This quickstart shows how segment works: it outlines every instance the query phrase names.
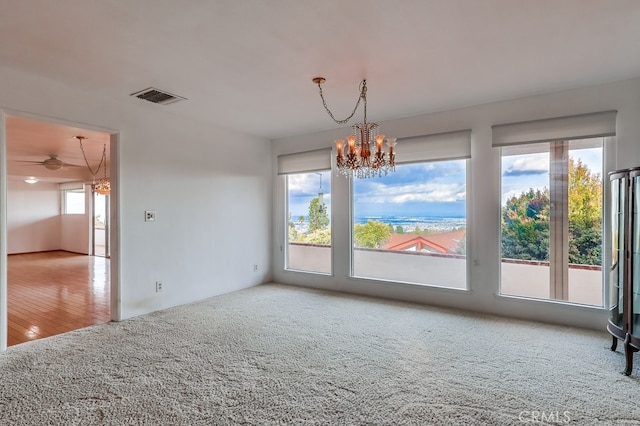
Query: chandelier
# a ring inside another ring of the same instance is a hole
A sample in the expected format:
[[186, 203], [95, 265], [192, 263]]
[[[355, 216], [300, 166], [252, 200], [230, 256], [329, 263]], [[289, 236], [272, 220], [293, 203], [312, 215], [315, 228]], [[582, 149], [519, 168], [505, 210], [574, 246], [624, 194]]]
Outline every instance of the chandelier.
[[102, 195], [109, 195], [110, 193], [110, 181], [109, 179], [105, 177], [106, 178], [101, 178], [96, 182], [93, 185], [95, 192]]
[[[344, 139], [335, 140], [336, 156], [336, 167], [338, 173], [348, 177], [365, 178], [377, 176], [382, 176], [395, 171], [395, 154], [396, 138], [388, 138], [379, 133], [379, 124], [367, 122], [367, 101], [366, 96], [367, 88], [365, 78], [360, 84], [360, 94], [357, 102], [351, 114], [343, 120], [337, 120], [329, 109], [324, 98], [321, 84], [327, 80], [322, 77], [317, 77], [312, 80], [317, 84], [324, 108], [336, 124], [345, 124], [353, 117], [361, 101], [364, 105], [364, 117], [363, 122], [352, 125], [353, 133]], [[387, 153], [383, 148], [383, 144], [386, 140]]]
[[[92, 189], [97, 193], [103, 195], [110, 195], [110, 181], [107, 177], [106, 162], [106, 144], [103, 145], [103, 150], [101, 159], [99, 164], [95, 171], [90, 166], [85, 153], [82, 141], [87, 138], [83, 136], [76, 136], [75, 138], [79, 141], [84, 160], [87, 167], [92, 176]], [[101, 167], [103, 168], [104, 172], [104, 177], [96, 179], [96, 177]]]

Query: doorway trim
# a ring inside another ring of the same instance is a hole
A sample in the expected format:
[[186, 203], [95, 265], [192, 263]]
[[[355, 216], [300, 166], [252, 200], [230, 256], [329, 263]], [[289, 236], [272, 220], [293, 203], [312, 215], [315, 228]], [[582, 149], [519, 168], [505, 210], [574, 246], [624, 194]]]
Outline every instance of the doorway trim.
[[0, 248], [0, 352], [7, 350], [8, 326], [8, 292], [7, 261], [8, 251], [7, 218], [7, 194], [8, 190], [6, 120], [7, 115], [16, 116], [68, 126], [106, 133], [110, 134], [110, 178], [111, 182], [110, 207], [111, 222], [110, 233], [111, 246], [110, 269], [110, 299], [111, 320], [116, 321], [121, 321], [121, 313], [120, 296], [121, 292], [120, 261], [120, 203], [119, 176], [120, 168], [119, 131], [113, 129], [29, 113], [0, 108]]

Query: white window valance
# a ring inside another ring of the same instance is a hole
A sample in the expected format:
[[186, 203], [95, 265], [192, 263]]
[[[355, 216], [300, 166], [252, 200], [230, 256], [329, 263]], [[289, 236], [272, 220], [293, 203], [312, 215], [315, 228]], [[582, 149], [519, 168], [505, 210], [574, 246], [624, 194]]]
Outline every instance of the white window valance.
[[616, 131], [616, 117], [617, 111], [606, 111], [601, 112], [554, 118], [506, 124], [492, 126], [493, 136], [492, 146], [497, 147], [540, 142], [545, 142], [561, 140], [570, 140], [614, 136]]
[[331, 170], [331, 149], [327, 148], [328, 149], [322, 149], [297, 153], [287, 154], [278, 156], [278, 175], [301, 173], [307, 173], [327, 170]]
[[71, 190], [84, 190], [84, 182], [79, 181], [81, 182], [68, 182], [60, 183], [59, 185], [59, 189], [60, 191]]
[[398, 139], [398, 143], [396, 153], [396, 164], [402, 164], [427, 161], [451, 160], [458, 159], [468, 159], [471, 155], [471, 130], [457, 131], [437, 134], [420, 136]]

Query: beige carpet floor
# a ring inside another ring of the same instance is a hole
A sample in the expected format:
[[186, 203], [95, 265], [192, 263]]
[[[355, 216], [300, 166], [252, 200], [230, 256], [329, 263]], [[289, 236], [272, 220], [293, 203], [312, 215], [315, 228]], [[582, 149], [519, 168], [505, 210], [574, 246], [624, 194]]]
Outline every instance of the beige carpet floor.
[[399, 425], [640, 424], [638, 368], [631, 377], [623, 376], [624, 355], [609, 350], [610, 338], [606, 332], [595, 332], [382, 300], [276, 285], [265, 285], [117, 323], [105, 324], [9, 348], [0, 358], [0, 425], [109, 425], [132, 424], [165, 425], [278, 425]]

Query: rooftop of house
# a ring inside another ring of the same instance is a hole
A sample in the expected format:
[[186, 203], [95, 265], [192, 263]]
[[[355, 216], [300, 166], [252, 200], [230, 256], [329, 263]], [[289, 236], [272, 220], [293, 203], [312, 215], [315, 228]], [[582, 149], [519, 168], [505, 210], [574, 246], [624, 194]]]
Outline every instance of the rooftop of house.
[[460, 246], [460, 242], [464, 239], [467, 230], [463, 229], [454, 231], [442, 233], [425, 235], [407, 234], [392, 234], [383, 246], [384, 249], [391, 250], [406, 250], [425, 251], [439, 253], [455, 253]]

